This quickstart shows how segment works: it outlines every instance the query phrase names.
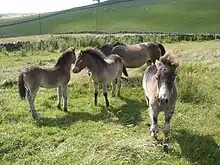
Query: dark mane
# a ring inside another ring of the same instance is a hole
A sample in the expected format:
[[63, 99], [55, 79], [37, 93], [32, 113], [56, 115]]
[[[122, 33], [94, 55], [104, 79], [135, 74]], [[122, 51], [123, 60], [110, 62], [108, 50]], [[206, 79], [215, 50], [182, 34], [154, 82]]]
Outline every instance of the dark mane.
[[112, 46], [116, 47], [114, 46], [120, 45], [124, 45], [125, 47], [126, 44], [119, 42], [117, 42]]
[[105, 57], [106, 57], [100, 50], [93, 48], [87, 48], [81, 51], [83, 54], [86, 53], [90, 55], [90, 57], [91, 55], [93, 59], [96, 59], [100, 61], [104, 62]]
[[65, 50], [62, 54], [58, 59], [56, 65], [55, 63], [55, 67], [60, 66], [64, 66], [67, 62], [69, 59], [71, 54], [75, 52], [73, 51], [76, 49], [72, 48], [68, 48], [70, 49]]

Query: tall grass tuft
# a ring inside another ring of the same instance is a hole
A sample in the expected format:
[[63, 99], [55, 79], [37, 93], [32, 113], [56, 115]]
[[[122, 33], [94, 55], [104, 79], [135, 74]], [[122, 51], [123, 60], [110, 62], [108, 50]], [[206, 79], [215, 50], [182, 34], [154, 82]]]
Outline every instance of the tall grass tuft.
[[181, 66], [181, 67], [178, 72], [179, 72], [177, 76], [177, 81], [178, 97], [180, 101], [187, 103], [195, 103], [195, 104], [204, 102], [209, 100], [206, 100], [206, 92], [201, 85], [202, 85], [202, 81], [201, 74], [200, 74], [203, 70], [203, 69], [200, 65], [196, 64], [191, 64], [189, 65]]

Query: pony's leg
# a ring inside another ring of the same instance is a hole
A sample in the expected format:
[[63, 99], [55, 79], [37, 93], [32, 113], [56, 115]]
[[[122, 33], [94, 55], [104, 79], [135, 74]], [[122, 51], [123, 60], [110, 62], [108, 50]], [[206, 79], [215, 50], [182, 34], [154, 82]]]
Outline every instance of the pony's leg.
[[60, 85], [57, 89], [57, 100], [58, 98], [57, 107], [59, 109], [61, 109], [61, 103], [62, 93], [62, 89]]
[[169, 138], [168, 140], [168, 135], [170, 131], [170, 121], [173, 115], [174, 111], [175, 110], [170, 110], [172, 111], [165, 111], [165, 123], [163, 128], [164, 138], [163, 146], [164, 152], [168, 153], [168, 142]]
[[115, 78], [112, 82], [112, 97], [115, 97], [116, 87], [117, 80]]
[[67, 103], [67, 85], [64, 85], [62, 88], [63, 99], [64, 103], [64, 112], [68, 112]]
[[148, 107], [149, 105], [149, 99], [145, 93], [145, 97], [147, 105]]
[[119, 76], [117, 78], [117, 96], [120, 97], [120, 93], [121, 85], [121, 74], [119, 74]]
[[99, 86], [97, 82], [94, 82], [94, 90], [95, 88], [94, 95], [94, 103], [96, 107], [97, 105], [97, 103], [98, 99], [97, 101], [98, 93], [98, 86]]
[[156, 140], [156, 134], [158, 131], [158, 116], [159, 112], [155, 109], [153, 109], [153, 108], [150, 104], [149, 111], [149, 115], [151, 123], [151, 129], [150, 127], [151, 136], [155, 138]]
[[33, 90], [29, 90], [28, 88], [27, 93], [27, 98], [29, 105], [32, 115], [33, 119], [36, 121], [40, 120], [39, 119], [38, 114], [36, 112], [34, 104], [35, 97], [38, 89]]
[[102, 86], [103, 84], [103, 94], [105, 98], [106, 103], [106, 107], [109, 107], [109, 104], [107, 90], [107, 83], [103, 83]]

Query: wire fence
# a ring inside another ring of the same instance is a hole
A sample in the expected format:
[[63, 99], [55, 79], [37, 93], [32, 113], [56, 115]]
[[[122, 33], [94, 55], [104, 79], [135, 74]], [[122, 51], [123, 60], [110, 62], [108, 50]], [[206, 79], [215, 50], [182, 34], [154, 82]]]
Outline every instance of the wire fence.
[[51, 17], [62, 14], [70, 12], [83, 10], [90, 9], [94, 8], [101, 7], [109, 5], [121, 3], [135, 1], [135, 0], [115, 0], [110, 1], [106, 1], [99, 3], [89, 5], [85, 6], [77, 7], [69, 9], [56, 12], [49, 13], [43, 14], [37, 14], [41, 16], [38, 17], [37, 15], [35, 17], [37, 18], [33, 18], [25, 20], [21, 20], [16, 22], [0, 25], [0, 28], [3, 27], [11, 26], [21, 24], [30, 22], [39, 20], [40, 19], [48, 18]]
[[[192, 38], [189, 40], [194, 40], [193, 38], [205, 38], [208, 40], [219, 39], [220, 34], [210, 33], [191, 33], [174, 31], [171, 27], [175, 25], [172, 24], [166, 24], [167, 28], [163, 31], [151, 31], [158, 27], [153, 28], [149, 28], [146, 24], [140, 24], [141, 22], [148, 21], [150, 22], [152, 20], [139, 20], [133, 23], [137, 16], [138, 17], [140, 13], [135, 13], [139, 11], [135, 11], [133, 14], [128, 13], [132, 11], [129, 6], [136, 7], [135, 9], [138, 9], [142, 11], [141, 14], [147, 14], [143, 11], [147, 10], [147, 6], [151, 3], [155, 3], [154, 1], [150, 2], [149, 0], [148, 4], [143, 0], [136, 4], [136, 0], [110, 0], [99, 3], [93, 4], [86, 6], [78, 7], [56, 12], [41, 14], [30, 17], [27, 17], [27, 19], [18, 20], [18, 21], [0, 25], [0, 38], [7, 37], [12, 37], [33, 35], [52, 34], [110, 34], [149, 35], [156, 35], [163, 38], [163, 36], [168, 36], [173, 38], [177, 38], [177, 40], [186, 40], [183, 38]], [[56, 25], [62, 26], [61, 22], [65, 25], [74, 22], [73, 26], [76, 26], [73, 28], [60, 28], [60, 30], [53, 30], [52, 28], [58, 26]], [[75, 11], [80, 11], [85, 10], [81, 13], [87, 13], [86, 17], [81, 18], [86, 20], [84, 22], [80, 20], [82, 15]], [[125, 12], [123, 16], [120, 15], [122, 11], [120, 11], [128, 7], [129, 12]], [[117, 5], [120, 7], [108, 7], [112, 5], [119, 4], [121, 3], [124, 5]], [[118, 22], [125, 22], [122, 26], [118, 27]], [[53, 22], [53, 26], [48, 27], [48, 22]], [[133, 24], [135, 25], [131, 28], [127, 26]], [[27, 27], [25, 23], [29, 23], [32, 22], [35, 22], [27, 25]], [[67, 21], [63, 23], [64, 17]], [[163, 22], [159, 27], [164, 26]], [[13, 31], [20, 31], [14, 34]], [[71, 18], [76, 15], [79, 14], [77, 17]], [[22, 24], [26, 26], [16, 26]], [[133, 19], [128, 17], [133, 16]], [[113, 25], [110, 28], [109, 24]], [[6, 30], [10, 28], [13, 30]], [[95, 9], [90, 11], [89, 9]], [[80, 24], [80, 21], [84, 23]], [[44, 18], [48, 18], [51, 20], [46, 19]], [[101, 10], [96, 10], [98, 8]], [[74, 11], [75, 13], [70, 13]], [[52, 20], [57, 20], [56, 22]]]

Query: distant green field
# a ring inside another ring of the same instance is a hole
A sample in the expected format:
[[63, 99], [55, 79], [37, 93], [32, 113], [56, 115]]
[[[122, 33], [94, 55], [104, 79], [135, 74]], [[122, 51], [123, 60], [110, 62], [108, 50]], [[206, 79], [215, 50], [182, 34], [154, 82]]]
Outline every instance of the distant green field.
[[[98, 14], [98, 29], [101, 31], [106, 31], [111, 32], [123, 30], [124, 31], [152, 31], [175, 32], [195, 32], [220, 33], [220, 9], [219, 11], [220, 1], [216, 0], [183, 0], [185, 1], [177, 0], [158, 0], [154, 1], [150, 0], [138, 0], [134, 1], [120, 3], [102, 6], [101, 7], [84, 9], [76, 11], [65, 12], [61, 12], [57, 15], [41, 19], [42, 29], [42, 34], [55, 33], [86, 31], [92, 31], [96, 30], [96, 16], [95, 11], [97, 8]], [[5, 27], [0, 27], [0, 35], [28, 35], [39, 34], [39, 20], [33, 21]], [[15, 22], [19, 22], [23, 20], [29, 20], [33, 18], [37, 18], [37, 16], [31, 16], [15, 19], [4, 19], [0, 20], [0, 25], [9, 24]]]

